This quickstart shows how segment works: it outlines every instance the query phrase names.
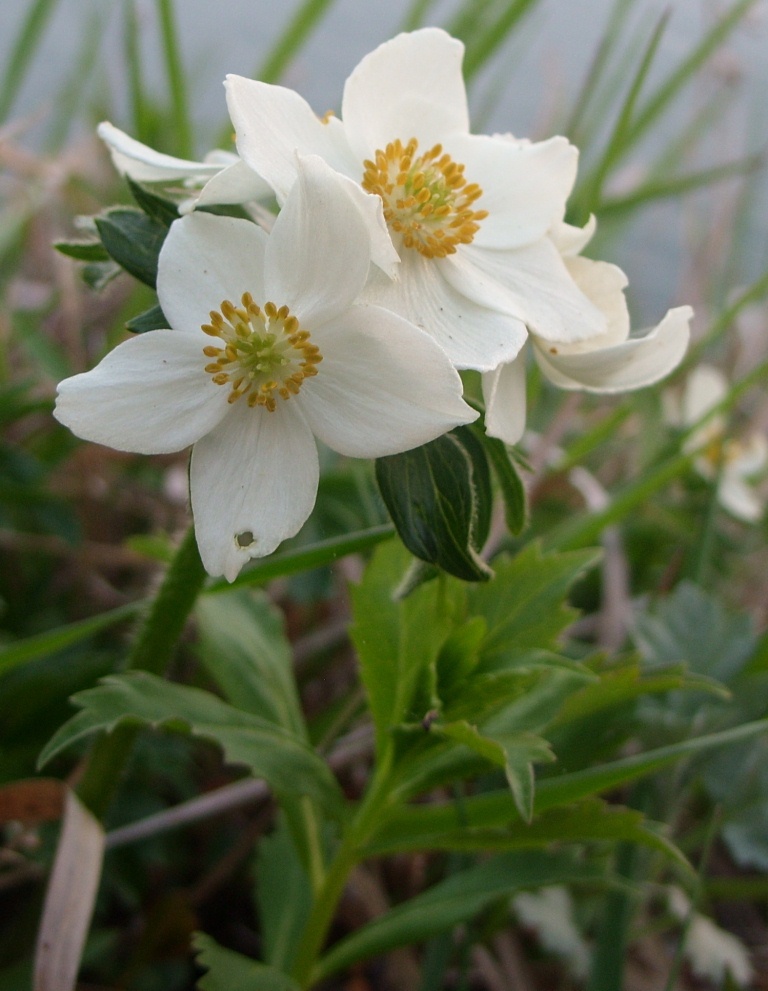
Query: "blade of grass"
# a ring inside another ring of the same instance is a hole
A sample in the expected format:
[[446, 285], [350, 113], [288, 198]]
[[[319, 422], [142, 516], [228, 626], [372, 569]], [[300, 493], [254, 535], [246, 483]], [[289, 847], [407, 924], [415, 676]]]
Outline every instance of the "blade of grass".
[[580, 131], [586, 110], [597, 93], [601, 81], [618, 43], [626, 19], [631, 9], [631, 0], [616, 0], [596, 51], [580, 89], [576, 97], [571, 114], [564, 128], [564, 132], [575, 145], [587, 144], [586, 135], [582, 136]]
[[704, 37], [687, 58], [678, 65], [659, 86], [634, 119], [628, 134], [628, 144], [634, 144], [662, 113], [679, 92], [718, 48], [743, 17], [756, 0], [738, 0]]
[[151, 144], [154, 138], [152, 119], [144, 89], [139, 27], [139, 23], [134, 0], [127, 0], [124, 9], [123, 27], [122, 34], [125, 66], [127, 70], [130, 111], [132, 123], [131, 131], [139, 141]]
[[765, 163], [765, 154], [759, 153], [737, 161], [713, 166], [671, 178], [649, 181], [637, 187], [625, 196], [602, 199], [594, 206], [602, 218], [624, 214], [648, 202], [680, 196], [716, 182], [742, 175], [753, 173], [762, 168]]
[[586, 179], [578, 186], [574, 199], [577, 216], [582, 217], [584, 222], [595, 209], [602, 197], [602, 190], [611, 168], [627, 152], [629, 145], [628, 140], [631, 124], [638, 98], [656, 54], [670, 15], [668, 10], [658, 20], [644, 48], [640, 60], [620, 109], [611, 135], [600, 159]]
[[90, 11], [79, 50], [73, 64], [69, 79], [59, 92], [49, 134], [46, 140], [46, 148], [52, 152], [58, 150], [67, 139], [72, 122], [78, 118], [80, 108], [86, 104], [85, 93], [99, 60], [101, 49], [100, 43], [105, 31], [106, 23], [109, 13], [97, 9]]
[[467, 51], [464, 62], [464, 74], [467, 82], [473, 77], [506, 39], [508, 35], [517, 23], [535, 7], [539, 4], [540, 0], [511, 0], [503, 12]]
[[4, 73], [0, 82], [0, 124], [6, 120], [20, 89], [31, 61], [36, 52], [39, 41], [56, 6], [57, 0], [36, 0], [30, 7], [17, 38], [11, 49], [11, 53]]
[[165, 66], [171, 97], [172, 120], [176, 138], [176, 144], [173, 152], [180, 157], [190, 159], [193, 155], [193, 145], [192, 130], [188, 106], [185, 74], [181, 61], [177, 30], [174, 17], [173, 0], [157, 0], [157, 7], [161, 30]]
[[733, 302], [730, 306], [723, 310], [700, 340], [691, 347], [684, 361], [680, 367], [680, 371], [686, 371], [694, 364], [698, 362], [705, 351], [722, 336], [745, 306], [764, 297], [768, 292], [768, 269], [763, 274], [742, 292]]
[[309, 36], [315, 25], [331, 6], [334, 0], [306, 0], [295, 13], [282, 35], [257, 73], [255, 77], [265, 82], [274, 83], [278, 81], [289, 63], [293, 59]]
[[[330, 564], [349, 554], [365, 551], [394, 534], [394, 529], [389, 524], [318, 542], [305, 547], [276, 554], [259, 562], [232, 584], [222, 580], [212, 582], [201, 594], [220, 594], [245, 585], [264, 584], [278, 577], [284, 577]], [[141, 599], [87, 619], [11, 643], [0, 649], [0, 673], [32, 660], [46, 657], [134, 616], [147, 606], [149, 601]]]

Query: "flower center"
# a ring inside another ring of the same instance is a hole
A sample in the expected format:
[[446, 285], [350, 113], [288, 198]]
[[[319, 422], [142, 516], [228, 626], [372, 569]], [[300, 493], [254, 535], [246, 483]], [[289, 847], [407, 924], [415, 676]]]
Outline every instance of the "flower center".
[[316, 345], [310, 343], [310, 333], [301, 328], [297, 319], [284, 304], [280, 308], [268, 301], [262, 309], [254, 301], [249, 292], [242, 295], [240, 308], [228, 300], [221, 302], [220, 311], [210, 311], [211, 323], [201, 325], [205, 333], [220, 340], [223, 346], [207, 346], [202, 350], [206, 357], [216, 359], [204, 367], [217, 385], [228, 385], [231, 389], [228, 400], [231, 404], [246, 394], [249, 407], [264, 406], [270, 412], [275, 411], [278, 396], [285, 400], [298, 393], [304, 379], [317, 374], [317, 366], [323, 358]]
[[441, 258], [456, 251], [457, 245], [471, 243], [483, 219], [489, 215], [487, 211], [473, 209], [473, 205], [482, 194], [482, 189], [475, 183], [468, 184], [464, 174], [464, 165], [453, 161], [439, 144], [417, 157], [418, 141], [412, 137], [404, 147], [399, 138], [375, 153], [375, 161], [365, 160], [362, 185], [365, 190], [379, 195], [384, 203], [384, 215], [390, 229], [401, 235], [403, 246], [415, 249], [424, 256]]

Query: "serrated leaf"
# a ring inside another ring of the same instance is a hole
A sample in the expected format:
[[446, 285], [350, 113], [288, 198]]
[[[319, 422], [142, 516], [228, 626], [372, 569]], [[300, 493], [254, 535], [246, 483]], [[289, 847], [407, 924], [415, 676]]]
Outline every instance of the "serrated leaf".
[[544, 554], [537, 542], [527, 546], [513, 558], [497, 559], [494, 563], [498, 579], [484, 586], [470, 588], [470, 611], [484, 617], [488, 625], [488, 635], [484, 645], [481, 666], [484, 670], [501, 669], [518, 657], [521, 651], [552, 648], [559, 634], [575, 619], [575, 611], [563, 603], [572, 583], [599, 559], [600, 551], [588, 550]]
[[130, 208], [118, 207], [106, 211], [94, 219], [104, 247], [115, 262], [139, 280], [155, 289], [159, 254], [168, 230], [165, 226], [139, 210]]
[[519, 849], [547, 848], [553, 843], [618, 842], [636, 842], [663, 853], [688, 870], [690, 865], [678, 848], [666, 838], [663, 825], [646, 820], [641, 812], [612, 804], [597, 798], [589, 798], [574, 805], [535, 814], [530, 824], [522, 821], [508, 793], [494, 792], [483, 796], [480, 804], [475, 797], [441, 805], [411, 805], [392, 814], [366, 850], [366, 856], [381, 856], [424, 850], [467, 852], [509, 851]]
[[432, 723], [431, 731], [461, 744], [496, 766], [503, 768], [518, 811], [525, 822], [530, 822], [533, 812], [534, 781], [533, 762], [551, 762], [555, 758], [546, 740], [534, 734], [522, 732], [503, 736], [492, 736], [463, 720], [450, 723]]
[[351, 589], [354, 622], [350, 629], [350, 636], [357, 650], [361, 672], [376, 730], [377, 751], [381, 752], [393, 726], [403, 722], [420, 720], [425, 714], [412, 709], [419, 682], [428, 668], [433, 665], [452, 624], [445, 608], [438, 608], [438, 603], [450, 598], [451, 590], [433, 582], [418, 588], [405, 600], [394, 601], [393, 593], [407, 564], [408, 556], [396, 542], [378, 549], [368, 566], [361, 583]]
[[469, 920], [496, 901], [522, 890], [560, 883], [605, 884], [606, 876], [601, 870], [582, 864], [562, 855], [549, 855], [534, 850], [523, 853], [510, 853], [492, 857], [483, 863], [458, 872], [419, 895], [387, 912], [339, 942], [322, 958], [313, 975], [314, 980], [318, 981], [358, 961], [379, 955], [397, 946], [419, 942]]
[[491, 577], [492, 571], [477, 554], [473, 540], [478, 521], [486, 513], [478, 505], [485, 483], [475, 479], [473, 456], [455, 434], [447, 434], [423, 446], [397, 455], [376, 459], [376, 476], [382, 498], [405, 546], [418, 558], [466, 581], [483, 582]]
[[197, 981], [197, 987], [202, 991], [300, 991], [299, 986], [288, 975], [273, 967], [260, 963], [234, 951], [222, 947], [206, 934], [198, 933], [193, 940], [193, 947], [196, 952], [197, 962], [200, 967], [206, 968], [207, 973]]
[[134, 723], [186, 731], [221, 745], [227, 762], [246, 765], [254, 776], [264, 778], [278, 795], [309, 795], [335, 814], [342, 804], [340, 791], [325, 762], [300, 739], [285, 729], [231, 706], [210, 693], [198, 689], [170, 683], [140, 670], [104, 678], [99, 686], [79, 693], [72, 700], [82, 710], [61, 727], [44, 749], [39, 760], [41, 766], [71, 744], [97, 731], [112, 732], [119, 724]]
[[62, 241], [54, 243], [54, 248], [62, 254], [66, 256], [80, 261], [93, 262], [99, 262], [108, 261], [110, 256], [100, 241], [84, 240], [78, 241]]
[[133, 333], [143, 333], [158, 329], [166, 329], [169, 325], [167, 320], [160, 306], [156, 305], [127, 321], [125, 325], [127, 330]]
[[164, 226], [169, 227], [180, 215], [176, 204], [153, 193], [126, 176], [127, 183], [134, 200], [144, 213]]

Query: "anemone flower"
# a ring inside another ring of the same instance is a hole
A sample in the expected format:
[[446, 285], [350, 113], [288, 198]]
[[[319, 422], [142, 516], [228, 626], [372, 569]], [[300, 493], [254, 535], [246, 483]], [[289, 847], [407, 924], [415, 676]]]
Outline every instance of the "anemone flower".
[[[630, 322], [624, 291], [628, 280], [621, 269], [612, 264], [581, 257], [579, 253], [594, 232], [594, 221], [582, 230], [562, 223], [552, 234], [552, 243], [560, 252], [571, 276], [581, 290], [604, 315], [608, 331], [596, 339], [567, 343], [552, 342], [530, 333], [533, 355], [545, 377], [559, 388], [609, 394], [635, 390], [655, 383], [671, 372], [683, 358], [689, 342], [689, 324], [693, 314], [691, 307], [683, 306], [669, 310], [659, 324], [637, 336], [630, 337]], [[486, 405], [486, 431], [510, 444], [517, 443], [523, 435], [526, 420], [525, 353], [521, 352], [516, 359], [483, 376], [483, 392]]]
[[477, 416], [461, 399], [461, 379], [433, 339], [396, 314], [357, 300], [367, 280], [371, 239], [348, 189], [320, 159], [307, 158], [298, 164], [298, 179], [269, 235], [251, 221], [194, 213], [173, 223], [160, 254], [157, 284], [159, 301], [172, 329], [154, 330], [123, 342], [90, 371], [61, 382], [55, 416], [81, 437], [121, 450], [150, 454], [174, 452], [193, 444], [190, 469], [191, 504], [201, 557], [208, 573], [234, 579], [247, 559], [265, 555], [298, 531], [313, 509], [318, 482], [317, 437], [342, 455], [376, 458], [414, 448]]
[[578, 151], [562, 136], [535, 144], [502, 135], [471, 135], [462, 69], [463, 45], [439, 29], [428, 28], [395, 37], [364, 57], [345, 82], [340, 118], [328, 114], [319, 118], [301, 96], [286, 88], [235, 76], [227, 77], [227, 99], [241, 159], [269, 183], [279, 203], [284, 203], [296, 179], [296, 153], [318, 155], [348, 181], [367, 220], [372, 241], [372, 259], [386, 274], [374, 272], [368, 296], [424, 328], [440, 343], [456, 367], [489, 371], [514, 358], [526, 340], [526, 327], [545, 341], [573, 343], [605, 333], [605, 316], [574, 282], [554, 243], [546, 235], [562, 218], [576, 172]]
[[271, 197], [271, 188], [233, 153], [222, 150], [210, 151], [203, 161], [185, 160], [159, 152], [133, 138], [107, 121], [98, 125], [97, 133], [107, 146], [116, 170], [136, 182], [154, 186], [177, 202], [182, 213], [189, 212], [197, 206], [232, 204], [246, 204]]
[[[715, 484], [718, 501], [731, 515], [747, 523], [758, 523], [763, 515], [766, 503], [753, 483], [756, 477], [764, 473], [768, 464], [768, 441], [763, 433], [754, 432], [742, 438], [728, 437], [726, 431], [726, 420], [722, 415], [713, 414], [698, 428], [693, 431], [685, 445], [685, 450], [698, 452], [694, 462], [695, 468], [702, 477]], [[700, 365], [693, 369], [686, 382], [679, 408], [669, 410], [669, 419], [683, 427], [695, 424], [726, 397], [729, 388], [727, 379], [719, 369], [709, 365]]]

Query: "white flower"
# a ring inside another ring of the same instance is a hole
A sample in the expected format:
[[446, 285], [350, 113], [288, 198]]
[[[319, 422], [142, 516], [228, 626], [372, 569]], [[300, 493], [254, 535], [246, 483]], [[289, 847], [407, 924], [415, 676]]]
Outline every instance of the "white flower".
[[189, 212], [196, 206], [223, 204], [245, 204], [271, 196], [271, 188], [233, 153], [220, 150], [210, 152], [202, 162], [184, 160], [158, 152], [128, 135], [108, 122], [102, 122], [97, 129], [97, 133], [107, 146], [116, 169], [136, 182], [156, 185], [166, 194], [179, 203], [181, 212]]
[[589, 970], [590, 950], [576, 924], [573, 903], [567, 887], [558, 885], [516, 895], [512, 901], [513, 908], [520, 921], [528, 928], [534, 929], [543, 948], [564, 959], [573, 975], [580, 978], [585, 978]]
[[106, 356], [96, 368], [60, 383], [56, 417], [81, 437], [119, 449], [149, 454], [173, 452], [194, 444], [190, 469], [191, 502], [200, 554], [209, 573], [233, 580], [247, 559], [268, 554], [283, 540], [297, 533], [313, 508], [318, 482], [318, 459], [314, 435], [342, 455], [376, 458], [416, 447], [477, 416], [462, 402], [460, 378], [435, 341], [400, 317], [378, 307], [356, 302], [368, 275], [370, 252], [368, 232], [343, 183], [317, 158], [300, 162], [297, 182], [269, 235], [249, 221], [195, 213], [174, 223], [160, 253], [157, 287], [160, 304], [173, 330], [157, 330], [127, 340]]
[[[764, 502], [750, 481], [768, 468], [768, 441], [762, 433], [755, 432], [742, 439], [726, 438], [726, 422], [723, 416], [714, 414], [688, 438], [685, 447], [686, 452], [700, 451], [694, 462], [696, 469], [704, 478], [717, 484], [717, 499], [728, 512], [745, 522], [754, 523], [760, 520], [764, 511]], [[679, 409], [672, 409], [672, 397], [667, 397], [669, 419], [679, 426], [689, 426], [695, 423], [727, 396], [728, 383], [725, 377], [716, 367], [700, 364], [688, 376]]]
[[671, 885], [668, 890], [668, 906], [673, 915], [682, 922], [689, 920], [684, 949], [684, 953], [690, 962], [694, 974], [721, 987], [729, 974], [734, 982], [742, 988], [751, 985], [756, 975], [751, 963], [748, 950], [733, 934], [719, 927], [709, 918], [697, 912], [691, 913], [691, 902], [682, 890]]
[[463, 45], [439, 29], [429, 28], [395, 37], [364, 57], [344, 86], [341, 119], [328, 114], [321, 120], [295, 91], [232, 75], [227, 78], [227, 99], [241, 159], [267, 180], [281, 203], [287, 198], [296, 176], [296, 152], [318, 154], [351, 183], [370, 228], [373, 260], [388, 276], [374, 272], [369, 298], [401, 313], [435, 337], [457, 367], [490, 370], [513, 359], [526, 340], [526, 326], [546, 341], [575, 342], [605, 333], [605, 317], [574, 283], [554, 243], [544, 235], [562, 219], [577, 167], [577, 150], [562, 136], [535, 144], [502, 136], [470, 135], [466, 93], [461, 71]]
[[[685, 353], [689, 339], [689, 323], [694, 311], [687, 305], [671, 309], [657, 326], [636, 337], [630, 337], [630, 323], [624, 292], [627, 282], [625, 274], [615, 265], [581, 257], [578, 253], [594, 232], [594, 221], [581, 230], [562, 224], [553, 232], [552, 242], [563, 255], [564, 263], [579, 288], [605, 316], [608, 331], [598, 338], [570, 343], [558, 343], [544, 340], [532, 331], [530, 338], [534, 356], [545, 377], [560, 388], [608, 394], [629, 391], [653, 384], [665, 376], [678, 365]], [[525, 394], [525, 354], [521, 353], [515, 360], [483, 376], [483, 390], [486, 406], [486, 428], [489, 434], [512, 444], [517, 443], [524, 432], [526, 415]]]

